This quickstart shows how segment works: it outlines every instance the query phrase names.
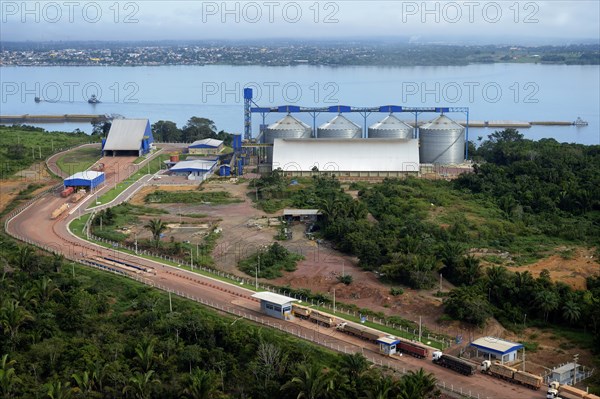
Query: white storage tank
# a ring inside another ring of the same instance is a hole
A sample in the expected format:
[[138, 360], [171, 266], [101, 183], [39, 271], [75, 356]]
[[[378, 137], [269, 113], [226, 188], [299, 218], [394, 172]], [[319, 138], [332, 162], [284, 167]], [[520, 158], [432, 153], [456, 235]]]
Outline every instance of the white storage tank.
[[383, 119], [383, 120], [372, 125], [368, 129], [368, 138], [396, 138], [401, 139], [412, 138], [414, 129], [411, 126], [400, 120], [392, 114]]
[[441, 115], [433, 121], [423, 124], [419, 129], [419, 135], [420, 145], [419, 150], [421, 163], [442, 164], [459, 164], [464, 162], [465, 146], [465, 128], [444, 115]]
[[[285, 139], [288, 138], [293, 139], [304, 138], [311, 138], [312, 134], [312, 127], [288, 114], [280, 120], [270, 125], [264, 129], [264, 143], [273, 144], [276, 138], [281, 138]], [[273, 148], [266, 148], [267, 162], [272, 163], [272, 156]]]
[[317, 132], [317, 138], [362, 138], [362, 128], [342, 115], [340, 114], [331, 120], [318, 127]]

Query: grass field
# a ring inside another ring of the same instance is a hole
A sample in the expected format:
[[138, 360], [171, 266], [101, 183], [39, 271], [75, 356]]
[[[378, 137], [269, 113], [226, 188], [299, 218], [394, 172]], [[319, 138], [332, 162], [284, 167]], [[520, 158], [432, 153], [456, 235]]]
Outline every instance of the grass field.
[[0, 177], [6, 177], [11, 175], [20, 170], [26, 169], [33, 164], [44, 160], [53, 154], [65, 149], [78, 145], [92, 142], [99, 141], [99, 138], [82, 133], [48, 132], [41, 128], [36, 128], [24, 126], [0, 126], [0, 162], [1, 166]]
[[[111, 202], [120, 194], [146, 174], [153, 174], [159, 171], [163, 166], [163, 161], [169, 158], [167, 154], [162, 154], [151, 160], [148, 164], [143, 166], [135, 173], [106, 192], [97, 199], [101, 204], [105, 204]], [[88, 209], [95, 207], [96, 203], [92, 203]]]
[[163, 191], [159, 190], [145, 196], [145, 202], [150, 203], [200, 203], [214, 205], [222, 205], [242, 202], [242, 200], [231, 196], [230, 192], [220, 191], [211, 192], [191, 191]]
[[91, 147], [85, 146], [87, 147], [80, 148], [63, 155], [57, 161], [57, 166], [64, 172], [70, 175], [79, 172], [86, 170], [101, 158], [101, 150], [98, 146]]

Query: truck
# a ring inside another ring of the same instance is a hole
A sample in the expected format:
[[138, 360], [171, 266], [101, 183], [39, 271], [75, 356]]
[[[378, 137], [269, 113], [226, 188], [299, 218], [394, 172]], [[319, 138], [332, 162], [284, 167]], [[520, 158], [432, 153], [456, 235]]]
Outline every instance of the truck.
[[66, 187], [61, 193], [61, 197], [65, 198], [72, 194], [74, 192], [74, 188], [72, 187]]
[[407, 341], [401, 340], [399, 345], [397, 347], [401, 352], [406, 353], [411, 356], [418, 358], [424, 358], [428, 356], [428, 352], [427, 348], [417, 345]]
[[583, 390], [567, 385], [561, 384], [557, 381], [554, 381], [549, 384], [549, 388], [547, 392], [547, 399], [600, 399], [597, 395], [591, 394]]
[[305, 320], [308, 320], [311, 313], [311, 309], [308, 308], [300, 305], [294, 304], [292, 304], [292, 311], [296, 317], [298, 317]]
[[80, 190], [75, 194], [71, 197], [71, 202], [74, 203], [75, 203], [82, 199], [86, 194], [86, 190], [82, 190], [84, 189]]
[[482, 373], [485, 373], [497, 378], [503, 379], [516, 384], [520, 384], [532, 389], [538, 389], [542, 386], [543, 378], [533, 374], [518, 370], [509, 366], [497, 362], [493, 363], [488, 360], [484, 360], [481, 364], [480, 369]]
[[62, 214], [69, 208], [69, 204], [65, 203], [51, 213], [51, 219], [54, 220], [56, 219]]
[[368, 341], [375, 342], [380, 338], [384, 336], [384, 333], [374, 329], [365, 326], [360, 324], [349, 322], [344, 322], [335, 327], [339, 330], [346, 333], [363, 339]]
[[316, 311], [312, 310], [309, 316], [309, 320], [317, 324], [322, 325], [328, 327], [330, 327], [335, 324], [335, 319], [333, 316], [329, 315]]
[[432, 359], [433, 363], [450, 369], [467, 376], [473, 375], [477, 370], [477, 366], [467, 361], [450, 355], [444, 354], [440, 351], [434, 351], [432, 355]]

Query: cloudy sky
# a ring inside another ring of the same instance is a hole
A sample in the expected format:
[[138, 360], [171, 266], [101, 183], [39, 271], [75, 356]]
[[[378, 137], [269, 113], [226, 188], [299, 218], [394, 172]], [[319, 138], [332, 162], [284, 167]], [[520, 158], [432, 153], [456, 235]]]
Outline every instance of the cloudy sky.
[[119, 1], [107, 0], [85, 1], [72, 0], [44, 1], [10, 1], [0, 0], [1, 36], [3, 41], [96, 40], [174, 40], [291, 38], [304, 39], [395, 37], [407, 38], [413, 42], [520, 43], [532, 44], [569, 43], [600, 39], [600, 4], [599, 0], [559, 1], [365, 1], [206, 1]]

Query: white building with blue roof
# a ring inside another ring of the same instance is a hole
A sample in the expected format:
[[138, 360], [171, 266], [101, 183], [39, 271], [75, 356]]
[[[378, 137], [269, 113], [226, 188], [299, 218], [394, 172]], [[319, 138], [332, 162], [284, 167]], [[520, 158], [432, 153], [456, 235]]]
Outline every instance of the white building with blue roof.
[[512, 362], [517, 360], [517, 356], [518, 350], [523, 349], [523, 344], [513, 342], [490, 336], [486, 336], [475, 340], [471, 342], [470, 346], [476, 349], [477, 353], [477, 357], [481, 356], [486, 358], [489, 360], [496, 359], [503, 364]]

